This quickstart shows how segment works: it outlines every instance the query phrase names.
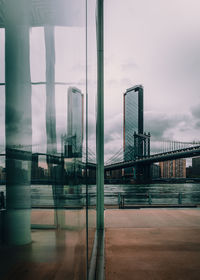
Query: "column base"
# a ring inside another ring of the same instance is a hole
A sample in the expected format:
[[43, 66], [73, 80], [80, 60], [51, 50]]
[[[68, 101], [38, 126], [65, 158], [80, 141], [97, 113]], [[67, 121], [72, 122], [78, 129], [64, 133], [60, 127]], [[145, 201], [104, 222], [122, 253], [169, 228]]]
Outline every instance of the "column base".
[[9, 245], [25, 245], [31, 243], [31, 209], [19, 209], [21, 210], [15, 209], [16, 210], [12, 209], [13, 210], [6, 210], [4, 214], [3, 225], [3, 242]]

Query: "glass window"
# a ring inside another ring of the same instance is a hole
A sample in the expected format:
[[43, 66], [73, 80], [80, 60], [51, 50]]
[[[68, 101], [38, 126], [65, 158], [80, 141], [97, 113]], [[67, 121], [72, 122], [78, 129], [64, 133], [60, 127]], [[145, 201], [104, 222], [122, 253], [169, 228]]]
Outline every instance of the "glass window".
[[5, 30], [4, 28], [0, 28], [0, 83], [5, 83]]

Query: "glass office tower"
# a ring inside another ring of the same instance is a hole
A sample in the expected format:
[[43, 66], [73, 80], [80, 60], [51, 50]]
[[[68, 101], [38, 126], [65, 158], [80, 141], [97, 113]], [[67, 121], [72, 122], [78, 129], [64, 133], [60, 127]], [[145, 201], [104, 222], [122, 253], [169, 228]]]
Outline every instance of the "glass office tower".
[[125, 91], [124, 96], [124, 114], [123, 119], [124, 117], [123, 126], [123, 139], [124, 157], [124, 161], [134, 160], [135, 156], [134, 137], [134, 133], [141, 134], [143, 134], [143, 88], [140, 84], [130, 88]]

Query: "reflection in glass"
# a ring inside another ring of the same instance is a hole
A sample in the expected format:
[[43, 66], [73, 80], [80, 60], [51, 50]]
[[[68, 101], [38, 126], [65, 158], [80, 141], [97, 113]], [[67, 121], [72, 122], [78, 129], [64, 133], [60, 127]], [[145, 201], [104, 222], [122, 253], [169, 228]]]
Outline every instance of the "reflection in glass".
[[0, 83], [5, 83], [5, 28], [0, 28], [0, 47], [1, 45], [0, 50]]
[[[95, 116], [96, 70], [95, 44], [88, 66], [91, 82], [88, 86], [89, 102], [89, 111], [86, 110], [86, 52], [85, 1], [76, 0], [55, 2], [51, 1], [33, 1], [19, 0], [16, 6], [13, 1], [9, 0], [0, 6], [7, 11], [6, 18], [0, 20], [5, 26], [5, 32], [1, 28], [0, 37], [1, 45], [5, 46], [5, 55], [2, 47], [0, 54], [0, 61], [3, 68], [6, 64], [6, 82], [1, 70], [0, 82], [5, 83], [6, 91], [6, 96], [4, 105], [4, 84], [0, 85], [1, 102], [0, 119], [1, 130], [6, 132], [6, 136], [2, 133], [0, 139], [1, 150], [0, 162], [0, 202], [2, 210], [4, 235], [2, 240], [8, 244], [21, 245], [27, 244], [26, 251], [27, 272], [32, 270], [30, 263], [34, 260], [35, 266], [40, 266], [41, 262], [45, 260], [49, 269], [51, 269], [49, 249], [54, 257], [53, 262], [59, 262], [63, 257], [65, 262], [64, 277], [75, 279], [87, 279], [86, 267], [89, 265], [88, 252], [90, 257], [95, 233], [95, 204], [96, 186], [92, 185], [93, 200], [87, 199], [88, 187], [86, 183], [86, 177], [88, 173], [93, 174], [95, 184], [95, 166], [91, 171], [89, 163], [86, 167], [86, 155], [88, 151], [85, 134], [87, 124], [86, 113], [89, 117], [89, 141], [93, 146], [90, 153], [95, 164]], [[13, 264], [8, 257], [12, 249], [7, 250], [3, 260], [6, 264], [4, 273], [0, 269], [0, 276], [12, 277], [15, 273], [13, 266], [18, 271], [24, 260], [23, 247], [20, 252], [17, 248], [13, 256]], [[95, 1], [89, 2], [90, 15], [94, 20], [89, 20], [91, 32], [88, 38], [91, 46], [95, 41]], [[6, 182], [6, 200], [4, 205], [1, 192], [5, 191]], [[36, 253], [40, 245], [42, 257]], [[89, 210], [87, 205], [88, 201], [93, 201]], [[89, 211], [89, 217], [86, 221], [86, 211]], [[6, 144], [6, 157], [4, 153], [4, 144]], [[90, 226], [89, 235], [85, 229]]]

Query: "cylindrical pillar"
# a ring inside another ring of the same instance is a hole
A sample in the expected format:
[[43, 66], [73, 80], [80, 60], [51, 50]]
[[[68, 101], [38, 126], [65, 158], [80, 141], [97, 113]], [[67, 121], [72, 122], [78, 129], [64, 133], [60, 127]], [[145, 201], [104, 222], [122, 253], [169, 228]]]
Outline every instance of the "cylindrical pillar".
[[29, 53], [29, 1], [23, 0], [14, 1], [8, 0], [5, 3], [6, 7], [5, 38], [6, 92], [6, 122], [5, 124], [6, 130], [6, 208], [4, 230], [5, 228], [5, 240], [7, 244], [21, 245], [26, 244], [31, 242], [31, 229], [30, 225], [31, 205], [30, 186], [31, 164], [32, 127], [31, 98], [31, 87]]

